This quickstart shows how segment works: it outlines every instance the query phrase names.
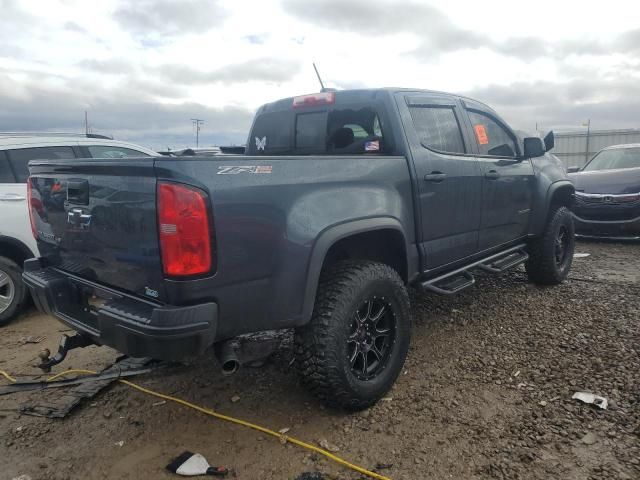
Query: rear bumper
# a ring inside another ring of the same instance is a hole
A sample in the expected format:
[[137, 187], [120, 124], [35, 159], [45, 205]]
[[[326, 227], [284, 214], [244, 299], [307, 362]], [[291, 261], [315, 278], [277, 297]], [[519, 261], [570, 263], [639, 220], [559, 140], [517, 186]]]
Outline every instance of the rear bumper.
[[201, 353], [214, 343], [218, 320], [218, 309], [216, 303], [206, 303], [192, 306], [178, 307], [155, 304], [96, 284], [50, 267], [43, 267], [39, 258], [27, 260], [24, 265], [23, 280], [30, 290], [35, 303], [39, 310], [56, 317], [62, 322], [78, 332], [91, 337], [96, 343], [112, 347], [128, 355], [136, 357], [148, 357], [167, 360], [177, 360]]
[[585, 237], [620, 239], [640, 239], [640, 216], [629, 220], [617, 220], [613, 221], [593, 220], [582, 218], [574, 212], [573, 214], [576, 234]]

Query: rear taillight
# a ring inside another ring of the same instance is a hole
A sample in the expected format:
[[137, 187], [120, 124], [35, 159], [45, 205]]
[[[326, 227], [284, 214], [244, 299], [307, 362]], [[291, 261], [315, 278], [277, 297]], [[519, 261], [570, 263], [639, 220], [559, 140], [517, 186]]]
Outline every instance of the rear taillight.
[[32, 185], [32, 180], [30, 176], [27, 180], [27, 189], [28, 209], [31, 228], [33, 236], [37, 239], [38, 235], [33, 210], [36, 209], [42, 210], [42, 205], [40, 199], [33, 198]]
[[157, 191], [158, 197], [158, 215], [160, 246], [164, 273], [171, 276], [188, 276], [206, 273], [212, 270], [211, 246], [206, 197], [200, 190], [180, 184], [168, 183], [158, 183]]

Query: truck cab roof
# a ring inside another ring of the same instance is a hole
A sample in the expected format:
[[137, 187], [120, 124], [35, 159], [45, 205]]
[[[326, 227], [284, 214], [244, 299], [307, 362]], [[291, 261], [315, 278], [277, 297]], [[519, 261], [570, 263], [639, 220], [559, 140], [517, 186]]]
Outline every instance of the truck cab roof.
[[[385, 96], [392, 96], [397, 93], [406, 93], [427, 94], [460, 99], [468, 101], [480, 105], [485, 109], [492, 111], [494, 110], [484, 103], [466, 96], [436, 90], [412, 88], [388, 87], [382, 87], [378, 88], [356, 89], [340, 90], [326, 89], [322, 92], [307, 94], [310, 95], [316, 95], [324, 93], [330, 93], [335, 95], [335, 104], [365, 102], [375, 100]], [[257, 112], [257, 114], [270, 111], [288, 109], [292, 108], [293, 100], [301, 96], [294, 96], [280, 99], [262, 105]]]
[[467, 108], [489, 112], [493, 117], [500, 117], [488, 106], [469, 98], [439, 91], [405, 88], [376, 88], [374, 89], [330, 90], [304, 95], [284, 98], [264, 105], [258, 109], [247, 142], [247, 154], [252, 155], [333, 155], [378, 154], [403, 155], [407, 152], [401, 140], [403, 128], [397, 117], [397, 102], [418, 103], [423, 106], [426, 96], [428, 102], [435, 101], [439, 106], [463, 104]]

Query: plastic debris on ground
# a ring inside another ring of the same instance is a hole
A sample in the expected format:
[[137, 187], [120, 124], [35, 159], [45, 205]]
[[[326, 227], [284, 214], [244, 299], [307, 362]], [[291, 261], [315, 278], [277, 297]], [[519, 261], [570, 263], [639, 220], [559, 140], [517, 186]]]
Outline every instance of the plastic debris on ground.
[[185, 476], [196, 476], [205, 475], [222, 477], [227, 475], [228, 471], [227, 468], [211, 466], [203, 455], [186, 451], [171, 461], [166, 467], [167, 470], [178, 475]]
[[61, 380], [59, 385], [74, 384], [73, 388], [55, 388], [57, 381], [48, 383], [36, 382], [40, 385], [33, 385], [33, 382], [26, 382], [30, 385], [21, 385], [20, 382], [5, 386], [0, 388], [2, 390], [17, 389], [29, 389], [42, 390], [20, 406], [20, 413], [28, 415], [41, 416], [52, 418], [63, 418], [84, 399], [92, 398], [100, 391], [120, 378], [132, 375], [146, 373], [152, 370], [154, 362], [151, 358], [136, 358], [126, 357], [108, 367], [95, 376]]
[[574, 253], [574, 258], [585, 258], [590, 256], [590, 253]]
[[588, 404], [592, 404], [596, 406], [601, 409], [607, 409], [608, 403], [607, 399], [603, 397], [591, 393], [583, 392], [577, 392], [573, 394], [572, 399], [576, 399], [584, 403]]

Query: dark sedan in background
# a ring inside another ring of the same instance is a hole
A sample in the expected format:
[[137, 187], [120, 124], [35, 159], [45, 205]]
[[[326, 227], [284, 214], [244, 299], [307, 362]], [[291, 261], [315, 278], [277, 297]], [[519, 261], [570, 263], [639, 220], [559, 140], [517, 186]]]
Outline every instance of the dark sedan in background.
[[575, 200], [573, 210], [576, 234], [583, 236], [619, 239], [640, 239], [640, 144], [610, 146], [600, 151], [582, 168], [571, 167], [568, 173], [575, 186]]

